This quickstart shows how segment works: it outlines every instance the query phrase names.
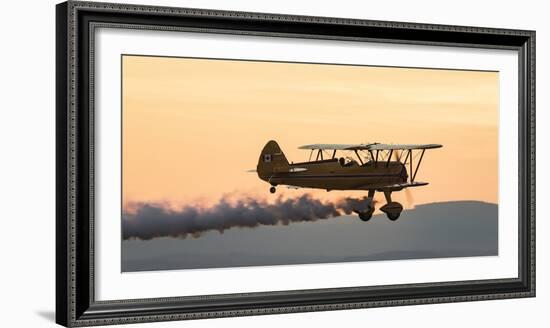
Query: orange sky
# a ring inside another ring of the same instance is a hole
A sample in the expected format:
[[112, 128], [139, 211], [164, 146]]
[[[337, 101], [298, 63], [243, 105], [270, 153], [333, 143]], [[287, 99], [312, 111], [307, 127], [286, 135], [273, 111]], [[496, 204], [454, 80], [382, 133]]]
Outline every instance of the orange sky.
[[[411, 190], [416, 204], [454, 200], [476, 200], [498, 203], [498, 103], [499, 95], [498, 72], [490, 72], [263, 62], [132, 56], [123, 56], [123, 201], [166, 202], [176, 207], [195, 201], [212, 202], [227, 194], [235, 195], [250, 194], [263, 198], [273, 197], [268, 191], [269, 185], [245, 170], [255, 169], [261, 148], [270, 139], [276, 139], [290, 161], [308, 160], [308, 151], [296, 149], [299, 145], [315, 143], [440, 143], [444, 148], [427, 151], [416, 181], [428, 181], [431, 185]], [[361, 195], [365, 192], [337, 192], [315, 191], [321, 197], [338, 197], [350, 194]], [[306, 189], [296, 191], [279, 187], [277, 191], [287, 195], [302, 194]], [[405, 202], [404, 192], [393, 194], [394, 200]]]

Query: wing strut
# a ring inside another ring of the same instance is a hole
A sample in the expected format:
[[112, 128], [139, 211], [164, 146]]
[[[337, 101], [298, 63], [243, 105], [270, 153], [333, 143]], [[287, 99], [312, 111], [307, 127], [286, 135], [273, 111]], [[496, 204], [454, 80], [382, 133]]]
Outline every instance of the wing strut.
[[362, 166], [364, 164], [362, 159], [361, 158], [361, 157], [358, 152], [358, 150], [354, 150], [355, 153], [359, 160]]
[[[413, 170], [413, 162], [412, 149], [410, 149], [408, 154], [410, 158], [409, 166], [410, 166], [409, 174], [412, 174]], [[410, 176], [411, 180], [411, 184], [414, 180], [414, 179], [412, 175]]]
[[[420, 165], [424, 154], [425, 153], [425, 149], [423, 149], [417, 165], [414, 173], [412, 177], [411, 183], [412, 181], [413, 183], [415, 178]], [[412, 164], [412, 161], [411, 162]]]

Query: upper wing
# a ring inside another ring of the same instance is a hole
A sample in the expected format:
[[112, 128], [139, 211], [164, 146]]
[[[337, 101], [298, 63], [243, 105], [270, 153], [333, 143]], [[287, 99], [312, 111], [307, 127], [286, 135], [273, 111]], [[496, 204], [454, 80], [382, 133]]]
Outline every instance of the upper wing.
[[400, 150], [423, 149], [429, 149], [440, 148], [443, 146], [439, 144], [371, 144], [365, 149], [370, 150]]
[[310, 145], [305, 145], [298, 147], [298, 149], [319, 150], [348, 150], [363, 149], [367, 149], [365, 148], [356, 148], [359, 147], [364, 147], [367, 145], [359, 144], [308, 144]]
[[370, 144], [313, 144], [301, 146], [300, 145], [299, 149], [319, 150], [398, 150], [421, 149], [428, 149], [439, 148], [443, 146], [439, 144], [388, 144], [372, 143]]

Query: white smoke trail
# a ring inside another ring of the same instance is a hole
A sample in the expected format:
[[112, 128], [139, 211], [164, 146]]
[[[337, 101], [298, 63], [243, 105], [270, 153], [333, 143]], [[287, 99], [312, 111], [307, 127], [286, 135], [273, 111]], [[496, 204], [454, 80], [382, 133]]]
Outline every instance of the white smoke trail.
[[313, 221], [337, 217], [346, 214], [351, 214], [354, 210], [365, 211], [367, 204], [367, 197], [357, 198], [348, 197], [333, 201], [323, 201], [315, 198], [308, 194], [295, 198], [278, 198], [273, 202], [246, 197], [233, 203], [231, 203], [224, 198], [214, 205], [206, 208], [190, 206], [177, 210], [170, 209], [164, 205], [144, 203], [135, 203], [130, 205], [132, 211], [124, 213], [122, 223], [122, 233], [124, 239], [140, 239], [145, 240], [162, 237], [170, 237], [185, 238], [189, 236], [197, 238], [206, 231], [217, 231], [221, 233], [228, 229], [239, 227], [253, 228], [263, 225], [287, 225], [293, 222]]

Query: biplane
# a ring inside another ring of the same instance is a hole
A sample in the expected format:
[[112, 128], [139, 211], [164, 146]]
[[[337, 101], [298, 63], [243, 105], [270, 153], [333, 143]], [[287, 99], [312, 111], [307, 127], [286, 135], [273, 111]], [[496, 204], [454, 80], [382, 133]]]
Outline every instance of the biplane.
[[376, 191], [383, 192], [387, 203], [379, 209], [391, 220], [396, 221], [404, 208], [400, 203], [392, 201], [391, 193], [407, 188], [425, 186], [428, 182], [420, 182], [415, 179], [426, 150], [443, 147], [438, 144], [383, 144], [379, 143], [357, 144], [314, 144], [302, 146], [298, 149], [310, 150], [309, 161], [296, 163], [289, 162], [276, 141], [271, 140], [264, 146], [258, 162], [256, 171], [260, 179], [266, 181], [271, 185], [270, 192], [275, 194], [277, 186], [284, 185], [294, 188], [312, 188], [330, 190], [364, 190], [368, 192], [367, 203], [360, 209], [353, 209], [362, 221], [369, 221], [375, 209], [373, 199]]

